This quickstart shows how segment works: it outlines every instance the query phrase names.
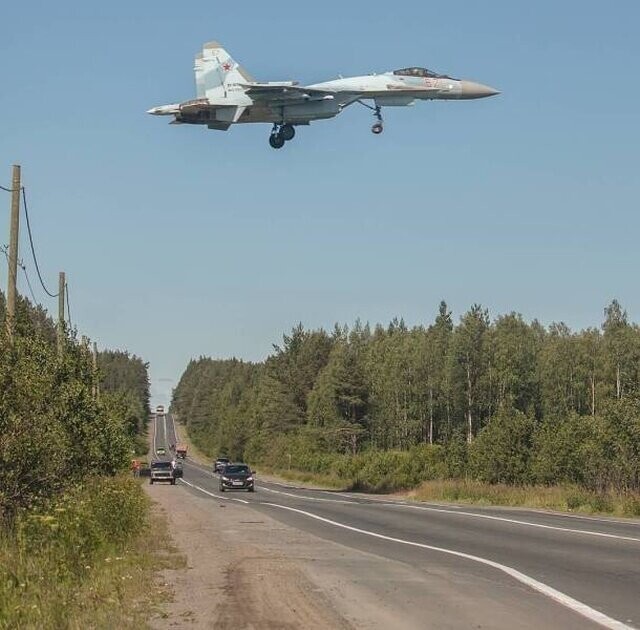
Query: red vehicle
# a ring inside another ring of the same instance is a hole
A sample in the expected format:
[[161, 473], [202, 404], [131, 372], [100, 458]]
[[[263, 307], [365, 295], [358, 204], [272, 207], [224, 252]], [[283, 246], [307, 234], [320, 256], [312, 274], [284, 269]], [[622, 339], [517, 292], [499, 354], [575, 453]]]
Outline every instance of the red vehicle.
[[176, 448], [176, 456], [180, 458], [185, 459], [187, 456], [187, 445], [183, 444], [178, 444]]

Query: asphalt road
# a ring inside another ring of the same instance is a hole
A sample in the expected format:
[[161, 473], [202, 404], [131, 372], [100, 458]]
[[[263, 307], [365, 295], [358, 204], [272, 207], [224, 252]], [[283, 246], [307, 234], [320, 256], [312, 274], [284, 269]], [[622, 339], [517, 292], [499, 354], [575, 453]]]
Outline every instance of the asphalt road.
[[[187, 459], [184, 465], [183, 485], [191, 492], [219, 501], [232, 501], [326, 540], [403, 564], [447, 583], [452, 590], [460, 589], [460, 607], [495, 606], [496, 614], [507, 615], [513, 610], [514, 619], [527, 615], [528, 627], [552, 626], [561, 628], [607, 627], [612, 628], [640, 628], [640, 521], [561, 514], [531, 510], [473, 507], [410, 502], [362, 494], [305, 489], [258, 478], [255, 493], [219, 492], [217, 476], [210, 470]], [[156, 421], [154, 440], [156, 447], [176, 443], [175, 429], [170, 415]], [[464, 598], [465, 593], [473, 593], [473, 601]], [[454, 619], [458, 611], [453, 608], [450, 613]]]

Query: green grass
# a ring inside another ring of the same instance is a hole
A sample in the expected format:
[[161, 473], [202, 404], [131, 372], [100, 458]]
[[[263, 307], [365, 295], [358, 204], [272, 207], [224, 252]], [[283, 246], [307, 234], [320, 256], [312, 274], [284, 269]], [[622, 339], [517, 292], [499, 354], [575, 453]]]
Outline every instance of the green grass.
[[419, 501], [436, 501], [486, 505], [523, 507], [592, 514], [604, 514], [628, 517], [640, 517], [640, 496], [636, 494], [623, 495], [611, 493], [596, 493], [574, 486], [512, 486], [497, 484], [493, 485], [469, 480], [436, 480], [424, 482], [417, 488], [408, 493], [409, 497]]
[[501, 484], [491, 484], [470, 480], [433, 480], [425, 481], [412, 488], [394, 482], [393, 477], [369, 482], [361, 472], [349, 480], [335, 476], [295, 470], [260, 468], [261, 472], [279, 477], [286, 480], [323, 488], [370, 492], [391, 492], [403, 487], [402, 495], [417, 501], [432, 501], [491, 506], [522, 507], [560, 511], [628, 517], [640, 517], [640, 495], [636, 494], [595, 493], [576, 486], [512, 486]]
[[335, 490], [348, 490], [349, 486], [344, 480], [332, 475], [326, 475], [301, 471], [288, 469], [284, 470], [259, 467], [258, 474], [263, 474], [275, 476], [287, 481], [295, 482], [311, 486]]
[[63, 629], [100, 628], [140, 628], [169, 594], [155, 584], [153, 575], [156, 570], [176, 565], [179, 560], [168, 545], [166, 535], [155, 535], [164, 532], [162, 522], [154, 518], [154, 535], [150, 535], [149, 502], [139, 483], [128, 477], [91, 479], [81, 487], [73, 489], [43, 510], [21, 515], [11, 529], [6, 528], [0, 532], [0, 628], [59, 628]]

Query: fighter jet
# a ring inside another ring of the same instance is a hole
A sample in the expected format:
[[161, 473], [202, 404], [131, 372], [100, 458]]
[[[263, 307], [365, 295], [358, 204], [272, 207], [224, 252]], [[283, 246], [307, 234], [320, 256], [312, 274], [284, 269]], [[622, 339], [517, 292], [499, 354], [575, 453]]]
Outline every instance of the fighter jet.
[[499, 94], [498, 90], [482, 84], [437, 73], [423, 67], [409, 67], [383, 73], [337, 79], [306, 86], [293, 81], [259, 83], [239, 65], [218, 42], [204, 44], [203, 50], [195, 58], [196, 99], [180, 103], [160, 106], [148, 110], [148, 114], [175, 117], [171, 124], [191, 124], [206, 125], [209, 129], [227, 131], [231, 125], [249, 123], [272, 123], [269, 144], [275, 149], [280, 149], [296, 135], [296, 126], [308, 125], [313, 121], [333, 118], [349, 106], [357, 103], [371, 110], [375, 119], [370, 131], [379, 136], [383, 131], [382, 107], [412, 106], [418, 100], [462, 100], [483, 98]]

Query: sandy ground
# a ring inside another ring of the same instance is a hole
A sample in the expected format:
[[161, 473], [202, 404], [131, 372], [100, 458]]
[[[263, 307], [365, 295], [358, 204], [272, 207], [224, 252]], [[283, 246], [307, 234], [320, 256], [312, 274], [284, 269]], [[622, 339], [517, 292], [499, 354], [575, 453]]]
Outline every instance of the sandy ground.
[[[166, 513], [172, 538], [179, 551], [187, 557], [187, 569], [165, 570], [160, 579], [172, 588], [174, 601], [166, 605], [164, 616], [150, 620], [150, 627], [160, 629], [185, 627], [194, 628], [239, 629], [348, 628], [304, 570], [297, 560], [278, 552], [278, 547], [285, 549], [287, 545], [286, 532], [274, 530], [260, 515], [243, 506], [227, 505], [193, 496], [180, 486], [154, 484], [145, 486], [152, 498]], [[260, 544], [265, 537], [271, 537], [271, 544]], [[274, 545], [274, 535], [283, 539]]]

